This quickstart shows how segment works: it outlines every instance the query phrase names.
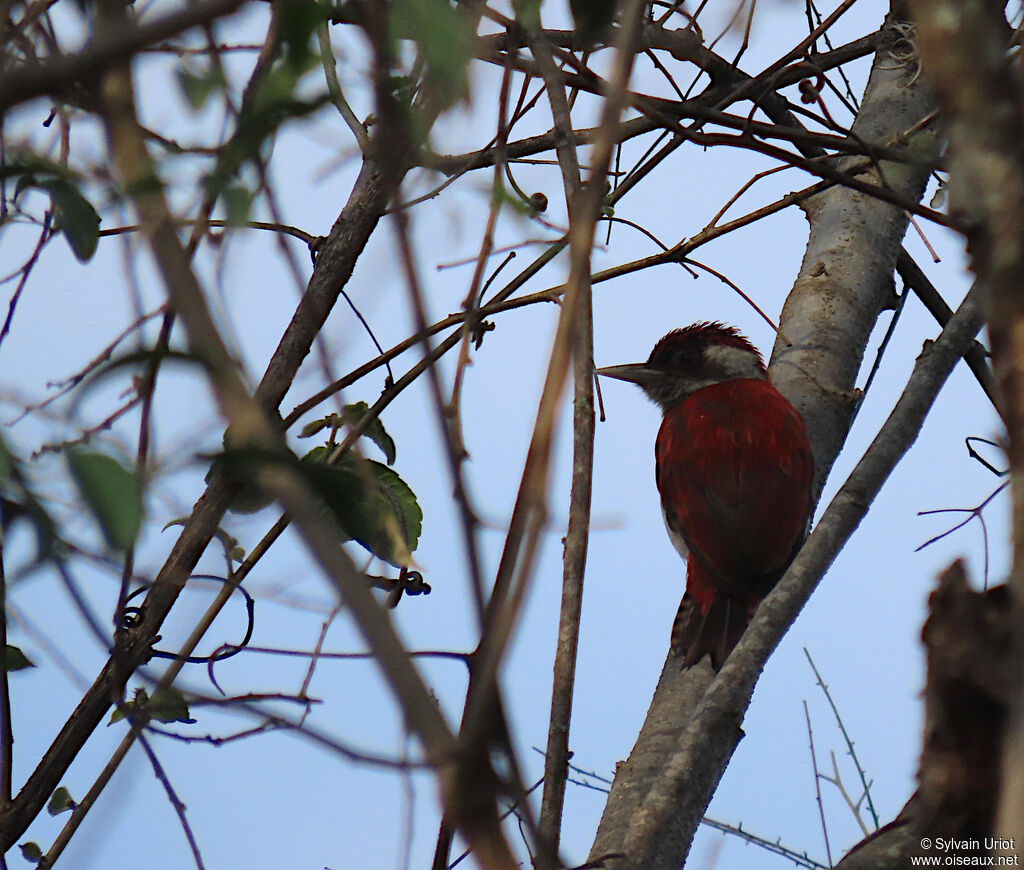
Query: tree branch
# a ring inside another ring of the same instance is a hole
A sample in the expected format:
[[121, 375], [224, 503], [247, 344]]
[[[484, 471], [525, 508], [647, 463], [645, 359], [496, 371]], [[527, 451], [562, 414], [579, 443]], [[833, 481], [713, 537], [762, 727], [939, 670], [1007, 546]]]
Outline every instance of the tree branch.
[[[591, 851], [591, 859], [619, 851], [630, 855], [615, 866], [676, 869], [685, 858], [695, 828], [739, 739], [739, 725], [764, 661], [802, 605], [804, 597], [788, 598], [802, 581], [807, 596], [839, 546], [860, 520], [859, 499], [852, 495], [864, 484], [853, 478], [843, 490], [846, 505], [834, 505], [786, 576], [760, 610], [715, 682], [717, 689], [704, 692], [713, 677], [706, 662], [683, 672], [671, 656], [665, 665], [643, 728], [628, 761], [619, 770]], [[801, 271], [784, 308], [771, 371], [773, 382], [801, 410], [813, 439], [819, 488], [844, 441], [854, 406], [853, 388], [866, 341], [878, 315], [893, 300], [892, 274], [907, 220], [903, 210], [837, 186], [825, 190], [803, 203], [812, 228]], [[880, 42], [861, 111], [851, 133], [864, 140], [886, 142], [914, 126], [932, 110], [927, 89], [913, 81], [913, 71], [892, 55], [892, 36]], [[929, 175], [924, 167], [939, 145], [926, 133], [914, 143], [925, 159], [913, 165], [882, 162], [861, 177], [915, 202], [919, 199]], [[901, 455], [892, 443], [871, 453], [873, 461], [883, 454], [889, 462]], [[789, 601], [787, 608], [768, 616], [784, 599]], [[888, 468], [870, 470], [883, 480]], [[744, 653], [756, 642], [758, 654]], [[774, 627], [761, 636], [770, 618]]]
[[99, 30], [92, 41], [75, 54], [59, 55], [43, 64], [26, 64], [17, 69], [5, 69], [0, 88], [0, 112], [38, 96], [72, 94], [74, 84], [93, 79], [112, 66], [123, 62], [145, 47], [177, 35], [187, 30], [235, 13], [246, 0], [206, 0], [147, 23], [125, 22], [123, 27]]

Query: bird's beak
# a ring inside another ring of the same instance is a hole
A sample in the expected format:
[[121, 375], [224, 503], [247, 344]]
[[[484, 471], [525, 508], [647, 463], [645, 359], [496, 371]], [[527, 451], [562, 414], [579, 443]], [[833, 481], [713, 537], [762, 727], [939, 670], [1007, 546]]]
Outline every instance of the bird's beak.
[[649, 384], [658, 377], [658, 372], [642, 363], [628, 364], [605, 367], [596, 369], [596, 374], [615, 379], [627, 381], [643, 387]]

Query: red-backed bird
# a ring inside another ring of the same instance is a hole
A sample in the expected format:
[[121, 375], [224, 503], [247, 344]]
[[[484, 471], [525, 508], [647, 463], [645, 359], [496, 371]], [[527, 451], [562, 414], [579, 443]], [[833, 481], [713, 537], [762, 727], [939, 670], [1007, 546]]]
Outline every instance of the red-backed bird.
[[716, 671], [739, 640], [755, 608], [783, 574], [805, 537], [812, 507], [811, 492], [814, 462], [805, 424], [798, 411], [770, 384], [760, 352], [733, 327], [705, 322], [670, 332], [659, 341], [645, 363], [598, 368], [598, 374], [635, 383], [662, 408], [664, 416], [656, 441], [656, 480], [669, 537], [687, 564], [686, 590], [673, 626], [672, 649], [688, 668], [708, 653]]

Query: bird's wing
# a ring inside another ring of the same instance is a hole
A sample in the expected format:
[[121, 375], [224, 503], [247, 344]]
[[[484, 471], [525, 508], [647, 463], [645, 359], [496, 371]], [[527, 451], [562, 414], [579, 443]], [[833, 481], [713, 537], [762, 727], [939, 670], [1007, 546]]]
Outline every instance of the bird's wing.
[[657, 448], [657, 480], [667, 521], [710, 575], [726, 591], [735, 584], [742, 586], [735, 594], [755, 592], [748, 585], [783, 570], [806, 532], [813, 462], [804, 424], [795, 409], [765, 381], [728, 381], [698, 391], [666, 413]]

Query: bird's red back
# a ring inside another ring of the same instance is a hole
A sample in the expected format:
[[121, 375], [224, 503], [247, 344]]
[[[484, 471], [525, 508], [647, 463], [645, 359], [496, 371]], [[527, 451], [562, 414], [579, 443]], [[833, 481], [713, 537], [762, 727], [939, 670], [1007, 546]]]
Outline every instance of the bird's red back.
[[701, 388], [667, 410], [656, 443], [657, 483], [669, 533], [688, 550], [687, 590], [673, 629], [673, 648], [684, 656], [684, 665], [693, 664], [708, 652], [716, 669], [738, 640], [754, 609], [783, 573], [806, 534], [811, 508], [811, 487], [814, 463], [806, 428], [797, 410], [765, 379], [745, 378], [729, 380]]

